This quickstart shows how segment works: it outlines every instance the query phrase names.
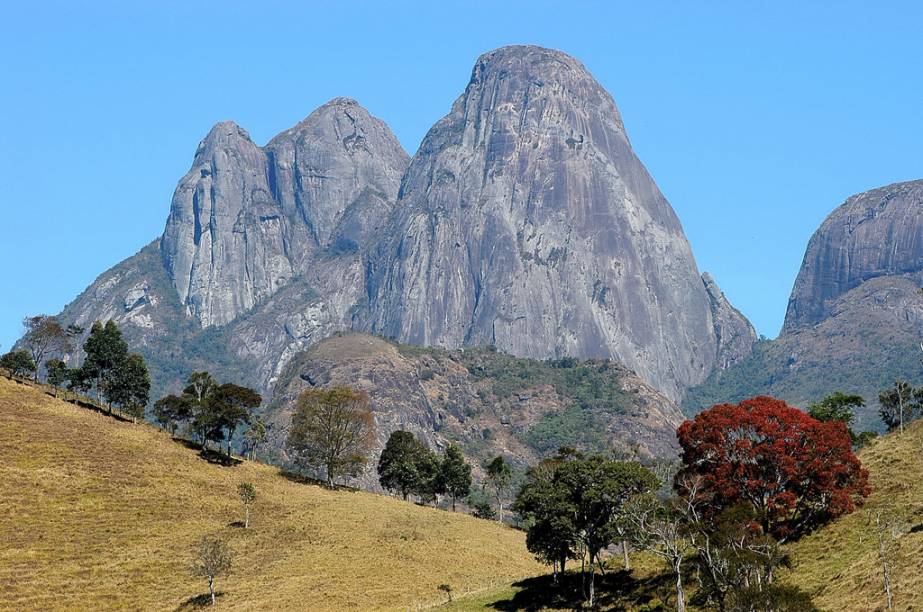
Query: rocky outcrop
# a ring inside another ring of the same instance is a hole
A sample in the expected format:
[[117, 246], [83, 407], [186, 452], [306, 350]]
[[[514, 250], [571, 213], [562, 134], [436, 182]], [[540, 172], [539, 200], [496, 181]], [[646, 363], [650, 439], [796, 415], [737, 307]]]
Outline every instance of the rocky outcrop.
[[312, 265], [320, 251], [355, 252], [390, 214], [408, 158], [389, 128], [349, 98], [337, 98], [321, 107], [296, 126], [276, 136], [263, 149], [254, 144], [245, 130], [231, 122], [217, 124], [199, 145], [192, 167], [177, 186], [161, 243], [164, 263], [181, 301], [203, 327], [226, 324], [270, 296]]
[[[268, 444], [261, 451], [284, 463], [287, 459], [285, 444], [297, 395], [305, 389], [342, 383], [368, 392], [376, 427], [377, 444], [370, 456], [377, 457], [392, 431], [401, 429], [413, 432], [431, 448], [442, 451], [449, 442], [458, 442], [476, 468], [498, 453], [525, 467], [554, 452], [558, 445], [577, 444], [588, 450], [614, 451], [626, 456], [648, 459], [676, 456], [675, 429], [683, 420], [677, 406], [626, 369], [614, 363], [573, 361], [550, 365], [482, 349], [450, 351], [401, 345], [361, 333], [333, 336], [296, 355], [282, 373], [275, 398], [263, 415], [270, 432]], [[561, 382], [569, 379], [583, 382], [587, 376], [602, 389], [595, 401], [576, 397], [576, 387]], [[378, 487], [373, 461], [357, 484], [373, 489]], [[566, 417], [571, 427], [548, 427]]]
[[818, 323], [831, 314], [832, 305], [835, 299], [869, 279], [885, 276], [909, 276], [923, 284], [923, 179], [890, 185], [852, 196], [828, 216], [809, 242], [789, 303], [782, 333], [787, 334]]
[[[704, 379], [720, 360], [729, 363], [749, 351], [746, 332], [724, 346], [720, 357], [712, 304], [676, 215], [632, 150], [614, 100], [577, 60], [561, 52], [530, 46], [513, 46], [480, 56], [464, 94], [429, 132], [404, 177], [392, 228], [369, 260], [369, 329], [414, 344], [453, 347], [489, 344], [516, 355], [540, 358], [559, 356], [606, 357], [623, 362], [672, 398], [679, 398], [685, 388]], [[737, 312], [725, 308], [723, 326], [744, 329], [748, 324]]]

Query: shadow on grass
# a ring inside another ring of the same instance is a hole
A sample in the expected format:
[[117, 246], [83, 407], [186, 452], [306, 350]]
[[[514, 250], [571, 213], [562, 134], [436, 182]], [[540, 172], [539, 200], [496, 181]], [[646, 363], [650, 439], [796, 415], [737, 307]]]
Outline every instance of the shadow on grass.
[[280, 468], [279, 473], [282, 477], [292, 482], [299, 484], [312, 485], [321, 487], [330, 490], [337, 491], [358, 492], [359, 488], [343, 485], [330, 485], [325, 481], [308, 476], [304, 474]]
[[236, 528], [241, 528], [241, 529], [245, 528], [245, 525], [244, 521], [236, 520], [229, 523], [227, 527]]
[[[211, 598], [208, 593], [204, 593], [189, 598], [182, 603], [176, 610], [176, 612], [201, 609], [207, 607], [211, 607]], [[219, 599], [224, 595], [224, 591], [215, 591], [216, 598]]]
[[[554, 584], [552, 575], [545, 575], [522, 580], [513, 584], [520, 590], [511, 598], [494, 602], [488, 606], [496, 610], [509, 611], [556, 609], [580, 610], [585, 608], [586, 600], [583, 590], [583, 580], [580, 572], [572, 570], [559, 577], [559, 584]], [[654, 610], [663, 609], [664, 595], [670, 593], [670, 577], [666, 574], [643, 579], [635, 578], [630, 571], [622, 570], [614, 571], [610, 570], [605, 574], [596, 576], [595, 585], [597, 608], [604, 609], [623, 609], [645, 606], [645, 609]]]

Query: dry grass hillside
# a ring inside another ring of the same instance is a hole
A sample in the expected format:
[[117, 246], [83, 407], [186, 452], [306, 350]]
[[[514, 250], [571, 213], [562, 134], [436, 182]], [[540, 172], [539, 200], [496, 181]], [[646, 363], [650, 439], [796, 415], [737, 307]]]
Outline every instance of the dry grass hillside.
[[886, 609], [878, 540], [870, 522], [880, 511], [882, 518], [895, 524], [895, 531], [889, 530], [885, 542], [890, 550], [895, 610], [923, 610], [923, 574], [920, 570], [923, 559], [923, 420], [912, 424], [903, 435], [891, 434], [878, 439], [860, 453], [860, 458], [869, 471], [873, 491], [863, 508], [829, 525], [790, 547], [794, 567], [783, 579], [802, 588], [811, 595], [815, 605], [824, 610], [845, 610], [868, 611]]
[[[358, 609], [415, 609], [437, 604], [446, 597], [437, 587], [447, 582], [458, 594], [542, 572], [526, 551], [522, 534], [494, 523], [362, 492], [335, 491], [291, 481], [271, 467], [246, 461], [234, 467], [214, 466], [152, 426], [127, 423], [51, 398], [38, 389], [2, 379], [0, 387], [0, 525], [0, 608], [12, 610], [85, 609], [187, 609], [195, 607], [207, 591], [206, 582], [188, 575], [192, 544], [204, 534], [227, 537], [235, 554], [231, 575], [218, 579], [219, 609]], [[243, 511], [235, 489], [243, 480], [254, 483], [258, 496], [249, 530], [235, 526]]]

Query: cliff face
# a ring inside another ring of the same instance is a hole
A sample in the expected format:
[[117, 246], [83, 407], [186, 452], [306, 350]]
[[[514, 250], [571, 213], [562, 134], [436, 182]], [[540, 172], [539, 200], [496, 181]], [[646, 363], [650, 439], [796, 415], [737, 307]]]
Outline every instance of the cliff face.
[[370, 329], [409, 343], [450, 347], [490, 344], [516, 355], [540, 358], [557, 356], [610, 357], [625, 363], [673, 399], [688, 386], [703, 380], [719, 361], [731, 362], [748, 352], [753, 335], [746, 320], [730, 308], [722, 310], [725, 325], [743, 330], [738, 340], [719, 349], [713, 306], [675, 213], [632, 150], [620, 116], [611, 97], [577, 60], [563, 53], [536, 47], [508, 47], [483, 55], [476, 63], [468, 86], [447, 115], [430, 130], [404, 177], [393, 226], [369, 262]]
[[312, 265], [319, 251], [355, 252], [376, 228], [374, 220], [388, 218], [408, 158], [389, 129], [350, 98], [337, 98], [313, 112], [302, 122], [272, 139], [263, 149], [255, 145], [244, 130], [230, 122], [217, 124], [200, 144], [191, 168], [177, 186], [161, 244], [164, 263], [181, 302], [203, 327], [226, 324], [271, 295]]
[[829, 216], [811, 238], [790, 299], [782, 335], [816, 324], [831, 314], [832, 303], [841, 295], [870, 279], [885, 276], [907, 276], [923, 280], [923, 179], [883, 187], [852, 196]]

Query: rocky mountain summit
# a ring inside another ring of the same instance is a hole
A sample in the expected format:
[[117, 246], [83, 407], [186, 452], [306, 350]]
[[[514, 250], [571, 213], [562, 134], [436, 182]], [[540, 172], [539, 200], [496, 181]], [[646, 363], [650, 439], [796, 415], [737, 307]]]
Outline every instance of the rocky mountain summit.
[[313, 266], [320, 251], [353, 252], [371, 239], [378, 226], [391, 212], [408, 158], [389, 128], [350, 98], [337, 98], [316, 110], [296, 126], [276, 136], [263, 149], [253, 143], [246, 131], [230, 121], [217, 124], [199, 145], [191, 168], [177, 186], [161, 244], [163, 261], [180, 300], [203, 327], [225, 324], [246, 312]]
[[151, 363], [155, 393], [177, 389], [190, 370], [201, 369], [257, 387], [269, 397], [291, 357], [340, 331], [372, 332], [411, 344], [452, 349], [489, 346], [518, 357], [610, 359], [633, 371], [672, 402], [716, 369], [728, 367], [746, 356], [756, 337], [750, 324], [727, 301], [711, 277], [700, 275], [677, 217], [633, 151], [615, 103], [580, 62], [560, 51], [515, 45], [480, 56], [464, 93], [428, 134], [410, 161], [387, 126], [349, 98], [336, 98], [260, 147], [232, 121], [216, 124], [198, 146], [191, 168], [176, 187], [163, 236], [103, 275], [63, 311], [63, 320], [88, 326], [96, 319], [114, 319]]
[[[748, 322], [726, 303], [720, 291], [706, 289], [675, 213], [633, 151], [614, 101], [579, 61], [563, 53], [533, 46], [501, 48], [479, 57], [465, 92], [427, 135], [405, 174], [393, 224], [369, 265], [369, 312], [372, 330], [414, 344], [444, 346], [493, 345], [511, 354], [539, 358], [568, 356], [612, 358], [621, 361], [675, 399], [719, 364], [729, 364], [747, 354], [755, 336]], [[718, 312], [732, 341], [720, 343], [715, 321]]]
[[828, 216], [810, 240], [789, 303], [782, 334], [814, 325], [831, 315], [836, 299], [870, 279], [887, 276], [907, 276], [923, 286], [923, 179], [883, 187], [852, 196]]
[[859, 415], [859, 426], [878, 427], [877, 393], [899, 379], [922, 383], [920, 343], [923, 333], [923, 180], [888, 185], [852, 196], [828, 216], [810, 240], [789, 303], [784, 326], [778, 339], [757, 343], [752, 354], [728, 370], [714, 373], [704, 385], [690, 392], [684, 406], [689, 413], [719, 401], [735, 401], [758, 394], [771, 394], [803, 407], [836, 390], [862, 395], [870, 405]]

